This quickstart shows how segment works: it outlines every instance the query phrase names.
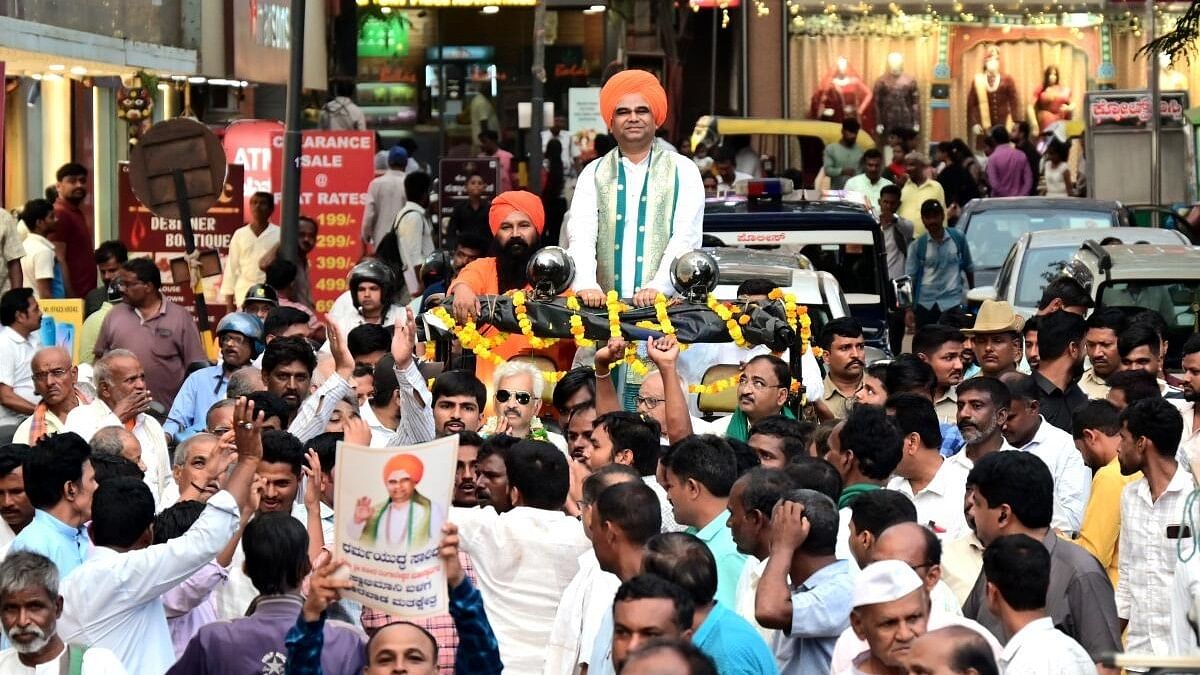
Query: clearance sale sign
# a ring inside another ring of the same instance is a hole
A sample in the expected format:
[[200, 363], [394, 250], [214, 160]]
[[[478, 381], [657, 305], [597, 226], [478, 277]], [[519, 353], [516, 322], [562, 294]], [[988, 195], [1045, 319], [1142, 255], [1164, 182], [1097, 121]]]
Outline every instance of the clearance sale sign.
[[[302, 137], [302, 151], [300, 159], [300, 214], [314, 220], [319, 225], [315, 250], [309, 256], [309, 274], [316, 311], [320, 316], [328, 311], [337, 297], [347, 289], [346, 276], [362, 254], [362, 218], [369, 184], [374, 177], [374, 136], [372, 132], [358, 131], [304, 131]], [[282, 189], [283, 133], [277, 130], [271, 137], [272, 155], [278, 160], [271, 162], [273, 186], [277, 192]]]

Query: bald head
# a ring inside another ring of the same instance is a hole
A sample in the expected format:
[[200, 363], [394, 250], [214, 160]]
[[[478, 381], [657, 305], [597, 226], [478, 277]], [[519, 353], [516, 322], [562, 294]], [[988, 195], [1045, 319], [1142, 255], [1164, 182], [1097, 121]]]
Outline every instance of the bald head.
[[941, 546], [935, 534], [928, 528], [915, 522], [902, 522], [888, 527], [879, 535], [869, 553], [872, 562], [884, 560], [898, 560], [906, 563], [915, 570], [925, 583], [926, 591], [931, 591], [941, 578], [940, 564]]
[[912, 675], [999, 675], [993, 650], [986, 639], [979, 633], [964, 626], [953, 625], [930, 631], [919, 637], [912, 644], [907, 662], [908, 672]]
[[77, 378], [77, 370], [73, 364], [71, 356], [64, 348], [55, 346], [41, 349], [36, 352], [31, 361], [31, 372], [35, 391], [52, 411], [56, 409], [73, 396]]
[[[372, 672], [383, 664], [397, 664], [406, 662], [419, 653], [421, 657], [418, 665], [409, 664], [407, 672], [416, 675], [434, 675], [437, 671], [438, 647], [435, 639], [428, 631], [410, 622], [401, 621], [389, 624], [374, 634], [366, 645], [367, 659], [367, 672]], [[391, 668], [384, 665], [382, 669], [386, 672], [391, 672]]]
[[94, 453], [121, 456], [136, 465], [144, 472], [146, 469], [141, 457], [142, 453], [140, 442], [132, 433], [122, 426], [109, 426], [97, 430], [90, 442], [91, 449]]

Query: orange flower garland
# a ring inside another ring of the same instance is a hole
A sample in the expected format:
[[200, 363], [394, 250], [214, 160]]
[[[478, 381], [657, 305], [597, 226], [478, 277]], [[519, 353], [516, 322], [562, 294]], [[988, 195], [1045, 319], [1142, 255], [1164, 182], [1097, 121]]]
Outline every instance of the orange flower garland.
[[578, 314], [581, 310], [581, 306], [576, 296], [572, 295], [567, 297], [566, 306], [572, 313], [569, 319], [570, 331], [578, 347], [592, 348], [596, 342], [584, 337], [585, 331], [583, 324], [582, 317]]
[[734, 312], [732, 308], [725, 304], [719, 302], [714, 295], [709, 294], [706, 304], [724, 322], [732, 340], [736, 345], [742, 348], [750, 347], [743, 337], [741, 328], [737, 320], [732, 319]]

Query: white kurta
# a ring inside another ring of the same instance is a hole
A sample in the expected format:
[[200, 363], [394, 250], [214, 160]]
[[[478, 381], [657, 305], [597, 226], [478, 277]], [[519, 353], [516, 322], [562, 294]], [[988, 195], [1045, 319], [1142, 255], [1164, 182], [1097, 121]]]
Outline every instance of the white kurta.
[[[674, 260], [682, 254], [700, 248], [703, 233], [704, 191], [702, 179], [695, 163], [672, 152], [678, 181], [672, 233], [657, 269], [647, 287], [653, 287], [669, 296], [674, 294], [670, 271]], [[598, 242], [598, 206], [595, 174], [599, 161], [594, 161], [581, 171], [570, 207], [571, 239], [569, 252], [576, 266], [573, 288], [577, 291], [600, 288], [597, 279], [597, 246], [612, 246], [615, 242]], [[626, 227], [618, 252], [620, 282], [617, 290], [621, 297], [628, 298], [641, 288], [636, 273], [638, 262], [636, 252], [638, 240], [646, 235], [637, 227]], [[626, 158], [621, 159], [626, 178], [625, 198], [625, 212], [632, 221], [636, 222], [641, 197], [650, 164], [649, 156], [637, 165]], [[662, 224], [646, 223], [645, 227], [662, 227]]]
[[259, 268], [260, 261], [280, 242], [280, 226], [271, 224], [259, 235], [255, 235], [249, 224], [235, 230], [229, 242], [229, 251], [225, 265], [225, 271], [220, 287], [221, 298], [232, 295], [240, 308], [246, 293], [253, 284], [265, 282], [265, 272]]

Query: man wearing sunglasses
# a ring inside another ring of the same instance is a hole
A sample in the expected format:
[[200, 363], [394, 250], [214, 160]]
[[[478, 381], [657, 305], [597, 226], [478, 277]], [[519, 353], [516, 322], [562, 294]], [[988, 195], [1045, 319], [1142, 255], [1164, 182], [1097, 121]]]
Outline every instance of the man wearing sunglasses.
[[541, 407], [544, 381], [541, 371], [535, 366], [527, 362], [517, 361], [508, 361], [498, 367], [494, 374], [494, 408], [497, 416], [488, 421], [481, 433], [486, 436], [497, 434], [507, 434], [515, 438], [548, 441], [565, 453], [567, 449], [565, 438], [560, 434], [547, 430], [537, 416]]

